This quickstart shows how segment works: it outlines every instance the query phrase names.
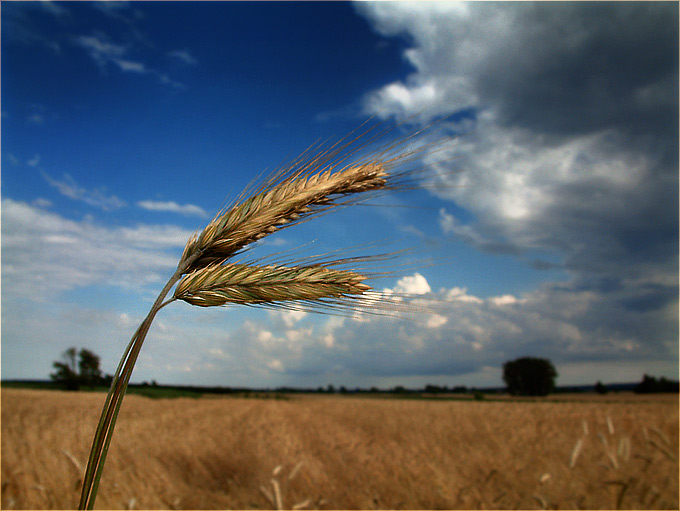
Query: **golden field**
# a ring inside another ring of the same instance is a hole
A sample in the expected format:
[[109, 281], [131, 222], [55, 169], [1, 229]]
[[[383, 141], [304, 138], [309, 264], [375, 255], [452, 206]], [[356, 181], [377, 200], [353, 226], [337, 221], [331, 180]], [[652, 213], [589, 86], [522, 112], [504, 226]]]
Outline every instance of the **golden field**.
[[[630, 395], [591, 396], [566, 402], [534, 401], [521, 402], [417, 400], [339, 396], [293, 396], [285, 400], [224, 397], [153, 399], [128, 394], [122, 407], [95, 507], [114, 509], [302, 508], [335, 509], [454, 509], [631, 508], [678, 509], [678, 396], [638, 396]], [[77, 507], [82, 474], [105, 394], [6, 389], [2, 390], [1, 457], [2, 509], [61, 509]]]

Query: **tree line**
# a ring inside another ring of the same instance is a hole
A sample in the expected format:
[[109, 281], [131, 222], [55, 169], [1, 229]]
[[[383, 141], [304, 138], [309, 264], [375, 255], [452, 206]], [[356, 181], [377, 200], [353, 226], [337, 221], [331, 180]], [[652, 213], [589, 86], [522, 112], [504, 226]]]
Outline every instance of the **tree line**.
[[[558, 374], [552, 362], [548, 359], [532, 357], [522, 357], [503, 364], [503, 377], [508, 393], [515, 396], [545, 396], [555, 391], [555, 384]], [[91, 351], [72, 347], [66, 350], [59, 361], [53, 363], [55, 372], [50, 374], [51, 380], [69, 390], [77, 390], [84, 387], [111, 386], [112, 375], [103, 375], [100, 366], [100, 357]], [[638, 393], [679, 392], [679, 385], [678, 381], [670, 381], [663, 377], [659, 379], [645, 374], [643, 380], [633, 390]], [[447, 387], [427, 384], [422, 391], [428, 394], [480, 392], [476, 389], [469, 389], [464, 386]], [[609, 391], [599, 380], [592, 389], [602, 395]], [[329, 393], [339, 392], [332, 384], [325, 389], [320, 387], [316, 392]], [[410, 392], [402, 386], [398, 386], [388, 391], [397, 394]], [[340, 386], [339, 393], [344, 394], [350, 392], [346, 387]], [[378, 388], [373, 387], [367, 392], [380, 392]], [[283, 389], [276, 390], [300, 391], [300, 389]]]

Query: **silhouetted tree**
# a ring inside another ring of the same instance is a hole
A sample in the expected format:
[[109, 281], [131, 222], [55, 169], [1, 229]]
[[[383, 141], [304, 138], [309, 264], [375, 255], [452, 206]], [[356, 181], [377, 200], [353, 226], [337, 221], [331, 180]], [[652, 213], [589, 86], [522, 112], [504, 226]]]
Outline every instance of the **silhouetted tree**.
[[595, 386], [594, 389], [598, 394], [605, 394], [609, 391], [608, 390], [605, 385], [603, 385], [601, 381], [598, 381]]
[[634, 391], [637, 393], [646, 393], [669, 392], [678, 392], [680, 387], [678, 381], [670, 381], [664, 377], [661, 377], [658, 381], [655, 377], [645, 374], [642, 381], [635, 387]]
[[87, 386], [94, 386], [102, 383], [103, 380], [101, 371], [99, 367], [100, 359], [97, 355], [90, 351], [82, 348], [79, 353], [79, 364], [81, 384]]
[[558, 375], [553, 365], [549, 360], [545, 359], [529, 357], [525, 357], [506, 362], [503, 366], [503, 378], [507, 386], [509, 392], [513, 395], [519, 395], [540, 396], [547, 395], [553, 391], [555, 386], [555, 380]]
[[76, 369], [76, 348], [73, 347], [66, 350], [62, 355], [62, 361], [54, 361], [53, 366], [56, 370], [56, 372], [51, 374], [50, 376], [53, 381], [63, 384], [67, 390], [78, 390], [80, 386], [79, 376]]
[[[66, 350], [62, 355], [62, 361], [54, 361], [53, 366], [57, 371], [50, 375], [53, 381], [63, 384], [67, 390], [78, 390], [81, 385], [90, 386], [102, 385], [106, 383], [106, 378], [103, 378], [99, 367], [100, 359], [97, 355], [87, 349], [81, 349], [79, 352], [73, 347]], [[78, 363], [75, 362], [78, 357]]]

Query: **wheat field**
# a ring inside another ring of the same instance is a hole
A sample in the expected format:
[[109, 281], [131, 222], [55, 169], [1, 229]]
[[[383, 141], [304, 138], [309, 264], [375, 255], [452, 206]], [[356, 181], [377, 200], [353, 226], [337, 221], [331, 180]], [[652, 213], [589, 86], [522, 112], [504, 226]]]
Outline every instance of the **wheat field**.
[[[586, 401], [446, 401], [330, 396], [295, 395], [283, 400], [228, 397], [157, 399], [128, 395], [122, 407], [116, 436], [111, 446], [96, 505], [99, 509], [251, 509], [255, 508], [376, 509], [508, 509], [577, 508], [600, 509], [629, 508], [678, 509], [678, 396], [589, 396]], [[76, 507], [84, 469], [104, 394], [14, 389], [2, 390], [1, 506], [5, 509], [67, 509]]]

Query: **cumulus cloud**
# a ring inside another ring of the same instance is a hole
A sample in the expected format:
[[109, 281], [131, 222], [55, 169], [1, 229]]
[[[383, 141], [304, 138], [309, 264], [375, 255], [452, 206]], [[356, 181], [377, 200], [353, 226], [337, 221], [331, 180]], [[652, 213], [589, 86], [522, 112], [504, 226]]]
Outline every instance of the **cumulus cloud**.
[[406, 276], [400, 279], [393, 290], [396, 293], [412, 295], [420, 295], [429, 293], [431, 289], [425, 277], [418, 273], [411, 276]]
[[[438, 311], [415, 321], [391, 317], [379, 318], [366, 322], [308, 319], [304, 326], [296, 325], [295, 330], [305, 333], [295, 338], [285, 333], [294, 329], [282, 325], [251, 323], [245, 337], [257, 338], [264, 331], [269, 333], [268, 342], [261, 345], [267, 355], [281, 361], [288, 377], [316, 381], [330, 374], [364, 385], [390, 378], [420, 377], [422, 382], [444, 376], [449, 378], [494, 377], [481, 383], [492, 385], [500, 384], [500, 367], [508, 359], [527, 354], [549, 358], [567, 369], [562, 373], [562, 382], [580, 383], [581, 374], [570, 375], [568, 364], [615, 362], [627, 367], [618, 374], [632, 380], [639, 378], [640, 364], [673, 372], [678, 355], [677, 344], [669, 341], [677, 333], [667, 319], [669, 308], [640, 310], [626, 306], [622, 294], [616, 300], [604, 299], [603, 293], [552, 284], [521, 297], [508, 295], [484, 299], [469, 295], [462, 289], [442, 289], [429, 298]], [[251, 352], [248, 358], [252, 360], [261, 355]], [[494, 373], [489, 373], [488, 367], [495, 367]], [[650, 331], [649, 325], [658, 325]]]
[[109, 227], [105, 225], [97, 225], [87, 221], [77, 222], [26, 203], [9, 199], [2, 199], [2, 271], [3, 293], [38, 301], [47, 301], [66, 291], [91, 286], [95, 284], [141, 290], [148, 284], [156, 284], [170, 275], [191, 232], [174, 226], [152, 225], [133, 227]]
[[[404, 80], [386, 84], [365, 97], [365, 111], [379, 115], [427, 119], [461, 111], [471, 112], [472, 127], [454, 150], [461, 172], [444, 174], [437, 195], [456, 204], [439, 212], [441, 231], [485, 252], [519, 257], [536, 269], [556, 266], [536, 254], [550, 254], [569, 273], [570, 281], [546, 285], [523, 298], [504, 296], [481, 300], [455, 288], [445, 293], [455, 308], [468, 307], [464, 316], [452, 313], [443, 328], [461, 329], [475, 318], [484, 318], [464, 333], [455, 331], [452, 335], [491, 354], [486, 340], [502, 338], [512, 342], [505, 355], [531, 349], [562, 360], [663, 358], [677, 359], [678, 229], [678, 33], [676, 4], [542, 3], [458, 3], [360, 2], [354, 6], [384, 37], [406, 36], [410, 46], [403, 55], [414, 69]], [[511, 330], [496, 329], [503, 321], [510, 321]], [[463, 209], [464, 217], [452, 213]], [[485, 334], [475, 339], [475, 330]]]

